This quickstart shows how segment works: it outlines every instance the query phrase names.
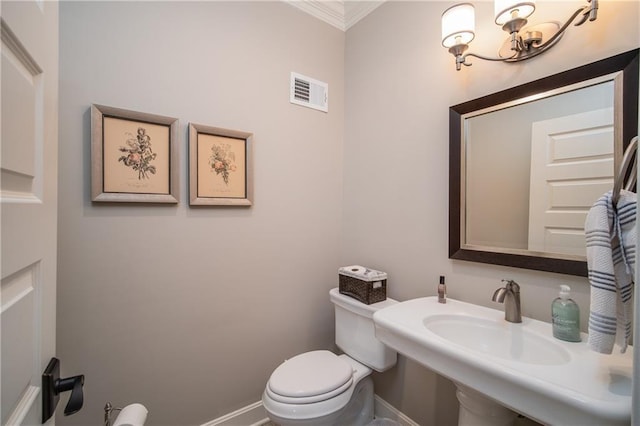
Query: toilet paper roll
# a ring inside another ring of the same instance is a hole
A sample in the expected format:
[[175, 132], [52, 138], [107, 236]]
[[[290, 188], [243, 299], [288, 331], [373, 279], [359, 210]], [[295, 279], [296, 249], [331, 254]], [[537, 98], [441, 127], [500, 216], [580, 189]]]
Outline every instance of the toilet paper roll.
[[123, 408], [114, 422], [112, 426], [143, 426], [146, 421], [148, 411], [144, 405], [137, 403], [133, 403]]

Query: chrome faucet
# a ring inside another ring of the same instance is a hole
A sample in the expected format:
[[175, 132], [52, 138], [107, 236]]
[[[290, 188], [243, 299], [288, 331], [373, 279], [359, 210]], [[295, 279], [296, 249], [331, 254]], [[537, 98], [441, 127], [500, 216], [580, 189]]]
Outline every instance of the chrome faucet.
[[521, 314], [520, 291], [520, 287], [514, 280], [501, 280], [507, 283], [504, 287], [498, 288], [494, 293], [492, 297], [492, 301], [506, 304], [505, 305], [505, 320], [509, 322], [518, 323], [522, 322]]

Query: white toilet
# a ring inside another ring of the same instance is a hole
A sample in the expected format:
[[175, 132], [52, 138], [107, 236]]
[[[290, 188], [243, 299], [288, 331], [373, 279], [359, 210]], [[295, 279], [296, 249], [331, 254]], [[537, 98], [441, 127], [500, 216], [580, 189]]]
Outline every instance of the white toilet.
[[335, 306], [336, 345], [346, 353], [339, 356], [325, 350], [307, 352], [296, 356], [282, 363], [272, 374], [263, 393], [262, 401], [270, 419], [280, 425], [312, 425], [316, 426], [335, 425], [345, 425], [360, 426], [370, 423], [373, 419], [374, 404], [372, 379], [369, 377], [373, 369], [380, 372], [388, 370], [396, 364], [397, 353], [384, 345], [375, 338], [372, 315], [375, 311], [399, 302], [389, 298], [384, 301], [370, 305], [364, 304], [350, 297], [339, 293], [338, 287], [330, 290], [330, 299]]

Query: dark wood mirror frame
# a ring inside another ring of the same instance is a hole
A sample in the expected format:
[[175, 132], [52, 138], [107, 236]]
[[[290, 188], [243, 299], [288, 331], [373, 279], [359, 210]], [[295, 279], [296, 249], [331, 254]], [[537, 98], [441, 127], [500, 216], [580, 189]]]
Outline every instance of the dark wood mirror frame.
[[502, 91], [450, 107], [449, 117], [450, 150], [449, 185], [449, 258], [484, 263], [582, 276], [588, 276], [586, 261], [570, 260], [539, 256], [463, 249], [461, 244], [461, 168], [462, 116], [468, 113], [580, 82], [619, 71], [623, 71], [623, 121], [622, 136], [625, 149], [633, 137], [638, 134], [638, 100], [639, 48], [624, 53]]

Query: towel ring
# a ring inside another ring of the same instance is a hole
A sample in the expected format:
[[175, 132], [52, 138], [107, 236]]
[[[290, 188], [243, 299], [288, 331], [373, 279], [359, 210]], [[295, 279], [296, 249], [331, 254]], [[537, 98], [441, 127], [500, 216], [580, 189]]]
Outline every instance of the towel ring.
[[[624, 186], [624, 190], [631, 190], [635, 184], [637, 179], [637, 155], [638, 136], [635, 136], [630, 142], [624, 154], [622, 164], [615, 180], [612, 195], [612, 200], [613, 206], [616, 206], [619, 198], [620, 192]], [[629, 168], [631, 165], [631, 173], [629, 174]], [[627, 179], [625, 183], [625, 178]]]

